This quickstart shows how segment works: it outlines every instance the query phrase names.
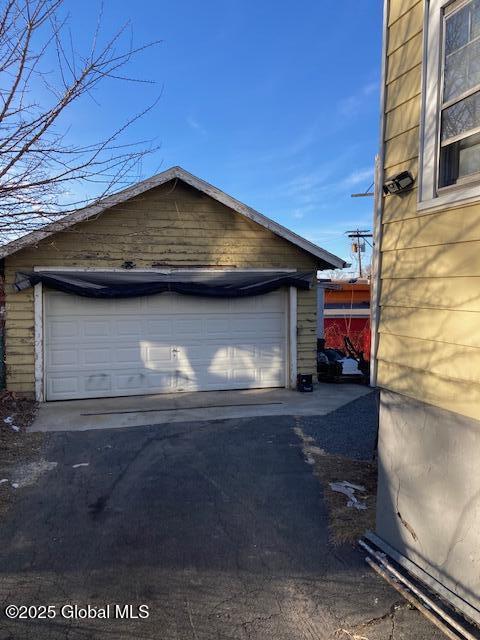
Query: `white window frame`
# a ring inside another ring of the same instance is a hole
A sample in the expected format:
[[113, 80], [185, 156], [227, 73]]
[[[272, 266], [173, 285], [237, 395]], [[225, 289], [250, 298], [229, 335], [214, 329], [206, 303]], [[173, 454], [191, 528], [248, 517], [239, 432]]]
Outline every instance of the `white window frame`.
[[442, 208], [479, 201], [480, 197], [480, 179], [476, 182], [459, 184], [438, 188], [439, 147], [440, 141], [440, 91], [442, 82], [443, 14], [444, 7], [456, 0], [425, 0], [422, 93], [422, 102], [420, 136], [418, 211], [435, 208]]

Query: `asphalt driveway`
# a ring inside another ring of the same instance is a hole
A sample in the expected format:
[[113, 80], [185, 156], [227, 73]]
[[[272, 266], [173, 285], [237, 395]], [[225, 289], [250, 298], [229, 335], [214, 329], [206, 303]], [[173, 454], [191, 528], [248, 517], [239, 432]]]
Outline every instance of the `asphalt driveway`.
[[[347, 638], [430, 640], [443, 637], [415, 611], [408, 609], [397, 593], [367, 568], [361, 555], [350, 547], [332, 549], [328, 543], [326, 514], [321, 485], [304, 459], [291, 415], [78, 432], [47, 433], [44, 458], [58, 465], [43, 474], [33, 486], [22, 488], [0, 531], [0, 573], [2, 605], [55, 605], [55, 619], [9, 621], [0, 612], [0, 638], [40, 638], [77, 640], [91, 638], [206, 639], [274, 639], [279, 640]], [[367, 453], [375, 437], [371, 425], [360, 429], [344, 408], [326, 418], [303, 418], [305, 431], [316, 436], [321, 447], [355, 449], [354, 433]], [[148, 619], [61, 619], [59, 612], [63, 604], [97, 607], [117, 604], [148, 605]], [[353, 415], [366, 411], [375, 398], [368, 396], [359, 400]]]

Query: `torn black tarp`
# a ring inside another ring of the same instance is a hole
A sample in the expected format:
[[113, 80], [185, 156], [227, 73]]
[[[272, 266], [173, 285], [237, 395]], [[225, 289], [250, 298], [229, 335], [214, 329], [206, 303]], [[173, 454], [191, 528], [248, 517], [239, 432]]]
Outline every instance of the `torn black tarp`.
[[126, 271], [60, 271], [17, 272], [14, 288], [18, 291], [42, 283], [50, 288], [77, 295], [94, 298], [124, 298], [153, 295], [165, 292], [173, 292], [186, 295], [213, 297], [243, 297], [264, 294], [286, 286], [290, 286], [306, 290], [312, 287], [313, 272], [224, 271], [181, 271], [164, 273], [154, 272]]

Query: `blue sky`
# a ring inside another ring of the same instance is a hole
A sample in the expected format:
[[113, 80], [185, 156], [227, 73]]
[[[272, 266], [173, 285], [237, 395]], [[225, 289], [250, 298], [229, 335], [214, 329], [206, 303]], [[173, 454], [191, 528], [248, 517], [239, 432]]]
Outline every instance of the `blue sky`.
[[[107, 81], [95, 94], [95, 101], [86, 98], [72, 110], [72, 135], [79, 138], [100, 136], [161, 93], [159, 105], [128, 133], [129, 139], [155, 138], [162, 148], [143, 163], [142, 178], [173, 165], [179, 165], [338, 255], [349, 258], [349, 247], [343, 232], [354, 227], [371, 228], [373, 198], [351, 199], [350, 193], [366, 190], [372, 181], [374, 157], [377, 150], [381, 27], [381, 3], [373, 0], [310, 0], [293, 3], [282, 0], [216, 0], [167, 2], [148, 0], [105, 0], [102, 30], [105, 38], [127, 19], [132, 21], [135, 44], [158, 39], [163, 43], [137, 57], [129, 68], [130, 75], [155, 80], [155, 86]], [[97, 19], [99, 4], [91, 0], [81, 2], [67, 1], [78, 49], [87, 45]]]

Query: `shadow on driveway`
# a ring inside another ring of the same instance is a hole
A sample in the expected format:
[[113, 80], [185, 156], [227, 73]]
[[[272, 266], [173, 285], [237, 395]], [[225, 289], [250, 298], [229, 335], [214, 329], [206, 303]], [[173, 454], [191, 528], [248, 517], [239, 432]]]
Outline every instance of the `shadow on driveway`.
[[[21, 490], [0, 534], [0, 564], [3, 604], [54, 604], [58, 611], [64, 603], [101, 607], [107, 604], [147, 604], [151, 615], [145, 620], [74, 620], [66, 619], [9, 621], [0, 617], [0, 638], [38, 638], [79, 640], [88, 638], [231, 639], [235, 638], [270, 639], [353, 638], [354, 632], [371, 640], [389, 638], [393, 628], [404, 628], [409, 640], [441, 638], [432, 626], [402, 603], [396, 593], [366, 567], [360, 554], [350, 548], [332, 549], [328, 543], [327, 519], [321, 487], [304, 460], [293, 417], [281, 416], [93, 431], [48, 433], [44, 457], [59, 464], [32, 487]], [[321, 422], [309, 417], [305, 429], [326, 434]]]

